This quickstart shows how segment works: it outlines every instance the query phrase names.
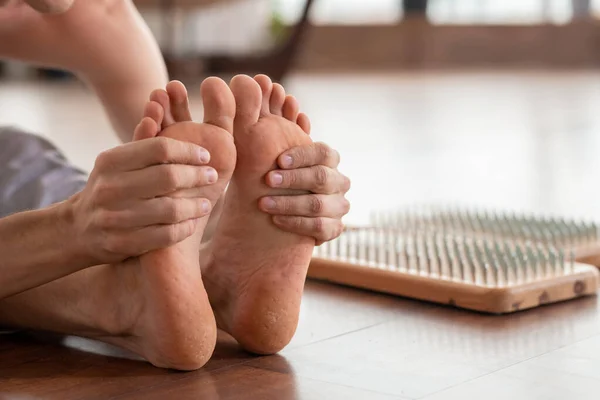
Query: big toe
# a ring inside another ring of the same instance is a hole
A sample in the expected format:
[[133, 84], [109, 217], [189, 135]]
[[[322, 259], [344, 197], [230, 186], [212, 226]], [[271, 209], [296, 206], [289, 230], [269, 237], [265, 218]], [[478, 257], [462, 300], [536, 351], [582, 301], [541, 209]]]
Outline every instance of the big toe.
[[261, 110], [262, 100], [262, 90], [259, 84], [253, 79], [246, 75], [236, 75], [231, 81], [230, 86], [234, 96], [235, 97], [236, 109], [235, 119], [236, 129], [244, 130], [244, 127], [252, 125], [258, 122]]
[[233, 124], [236, 113], [236, 100], [231, 90], [223, 80], [215, 77], [210, 77], [203, 81], [201, 88], [201, 94], [203, 99], [204, 113], [204, 122], [213, 125], [220, 127], [233, 134]]

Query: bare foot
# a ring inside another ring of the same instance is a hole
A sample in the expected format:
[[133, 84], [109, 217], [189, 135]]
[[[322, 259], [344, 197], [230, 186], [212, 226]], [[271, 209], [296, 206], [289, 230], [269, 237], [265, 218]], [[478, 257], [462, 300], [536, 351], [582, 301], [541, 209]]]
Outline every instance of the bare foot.
[[[201, 240], [208, 217], [198, 220], [195, 234], [177, 245], [148, 253], [136, 259], [128, 260], [125, 265], [116, 265], [113, 269], [124, 293], [122, 307], [130, 306], [134, 311], [125, 316], [130, 322], [130, 336], [105, 339], [110, 342], [132, 350], [143, 355], [155, 365], [187, 370], [197, 369], [206, 363], [212, 354], [216, 341], [216, 326], [214, 316], [203, 285], [198, 255]], [[229, 88], [221, 79], [209, 78], [201, 85], [205, 112], [203, 124], [168, 120], [175, 114], [189, 113], [186, 102], [167, 109], [154, 100], [147, 104], [144, 117], [133, 137], [138, 140], [159, 135], [197, 144], [210, 151], [211, 159], [208, 165], [216, 170], [215, 184], [201, 188], [178, 192], [177, 197], [197, 197], [206, 198], [214, 205], [223, 192], [234, 170], [236, 153], [232, 135], [235, 101]], [[182, 95], [187, 99], [184, 86], [179, 83], [171, 83], [168, 87], [174, 91], [175, 98]]]
[[314, 239], [283, 232], [272, 223], [271, 217], [258, 210], [258, 200], [265, 195], [294, 194], [298, 191], [275, 190], [265, 185], [264, 178], [266, 173], [276, 168], [276, 159], [283, 152], [291, 147], [308, 144], [312, 140], [296, 123], [298, 105], [292, 96], [286, 97], [282, 86], [273, 83], [264, 75], [253, 79], [247, 76], [236, 76], [231, 82], [230, 86], [234, 94], [237, 106], [234, 128], [234, 135], [237, 152], [237, 165], [227, 192], [223, 212], [214, 236], [206, 249], [212, 253], [213, 261], [203, 266], [203, 278], [220, 327], [229, 333], [247, 350], [262, 354], [275, 353], [288, 344], [296, 330], [303, 287], [314, 244]]

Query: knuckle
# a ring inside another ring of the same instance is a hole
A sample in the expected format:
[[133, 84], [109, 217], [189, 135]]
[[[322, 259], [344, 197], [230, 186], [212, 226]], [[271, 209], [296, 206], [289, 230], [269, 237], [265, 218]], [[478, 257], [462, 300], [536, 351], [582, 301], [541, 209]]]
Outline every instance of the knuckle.
[[178, 241], [191, 236], [195, 231], [196, 227], [196, 222], [193, 220], [189, 220], [180, 224], [180, 234], [178, 237]]
[[282, 177], [282, 187], [288, 187], [293, 186], [297, 183], [299, 179], [298, 176], [297, 171], [287, 171], [281, 173]]
[[317, 148], [319, 154], [323, 160], [329, 160], [333, 158], [335, 150], [334, 150], [329, 146], [324, 143], [320, 142], [316, 144]]
[[116, 195], [116, 187], [109, 182], [101, 179], [96, 182], [93, 191], [93, 198], [96, 204], [103, 204]]
[[163, 210], [164, 214], [170, 222], [174, 223], [179, 221], [182, 215], [181, 206], [175, 199], [169, 198], [164, 198]]
[[[171, 224], [173, 225], [168, 225], [165, 230], [165, 241], [169, 244], [174, 244], [178, 242], [180, 230], [182, 231], [185, 229], [177, 224]], [[186, 224], [182, 224], [180, 225], [184, 225]]]
[[316, 195], [312, 195], [310, 198], [309, 204], [310, 208], [310, 212], [314, 215], [317, 215], [321, 213], [324, 209], [325, 204], [322, 198]]
[[95, 161], [95, 167], [94, 169], [101, 171], [105, 170], [109, 168], [111, 164], [111, 155], [110, 150], [106, 150], [106, 151], [101, 152], [97, 157]]
[[316, 183], [318, 189], [322, 189], [326, 187], [329, 178], [329, 174], [327, 169], [323, 166], [319, 166], [315, 168], [315, 185]]
[[179, 183], [179, 178], [176, 167], [172, 165], [166, 165], [162, 167], [162, 177], [165, 190], [169, 191], [174, 191], [178, 189]]
[[322, 236], [325, 232], [326, 228], [326, 226], [325, 222], [323, 218], [315, 218], [314, 221], [314, 229], [315, 233]]
[[304, 224], [302, 218], [298, 217], [295, 217], [290, 220], [290, 224], [293, 228], [294, 230], [299, 231], [303, 230]]
[[195, 221], [185, 221], [185, 222], [174, 224], [168, 225], [165, 230], [165, 240], [169, 245], [173, 245], [190, 236], [194, 232], [195, 226]]
[[332, 148], [325, 143], [319, 142], [318, 145], [318, 151], [323, 163], [333, 168], [338, 166], [340, 160], [340, 156], [338, 151]]
[[103, 248], [105, 252], [112, 254], [125, 254], [128, 247], [125, 239], [114, 235], [108, 235], [104, 240]]
[[294, 160], [298, 160], [303, 161], [306, 159], [307, 155], [306, 149], [303, 147], [295, 147], [290, 150], [288, 154], [294, 158]]
[[97, 217], [97, 223], [98, 227], [102, 230], [112, 229], [116, 228], [121, 224], [122, 219], [117, 212], [111, 211], [105, 211], [98, 212]]
[[289, 214], [292, 210], [292, 204], [290, 200], [286, 197], [276, 197], [272, 199], [275, 201], [275, 209], [281, 210], [284, 214]]
[[155, 139], [153, 148], [155, 160], [161, 163], [166, 163], [170, 160], [171, 148], [171, 142], [167, 138], [163, 137], [157, 137]]

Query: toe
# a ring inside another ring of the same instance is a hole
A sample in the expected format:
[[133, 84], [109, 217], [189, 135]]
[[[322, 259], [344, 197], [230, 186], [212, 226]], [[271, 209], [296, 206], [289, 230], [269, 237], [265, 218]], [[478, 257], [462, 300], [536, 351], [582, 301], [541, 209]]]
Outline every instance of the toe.
[[299, 104], [295, 97], [288, 95], [285, 99], [282, 109], [282, 116], [288, 120], [295, 123], [297, 119], [299, 111]]
[[164, 113], [163, 107], [158, 103], [154, 101], [149, 101], [146, 105], [144, 111], [144, 117], [148, 117], [155, 121], [158, 127], [162, 124]]
[[265, 115], [270, 114], [270, 101], [271, 95], [273, 88], [273, 84], [270, 78], [265, 75], [261, 74], [254, 77], [255, 81], [259, 84], [260, 88], [261, 86], [262, 96], [261, 115]]
[[297, 118], [296, 122], [305, 133], [310, 135], [311, 129], [311, 125], [310, 120], [306, 114], [302, 113], [300, 113], [297, 117]]
[[184, 85], [179, 81], [172, 81], [166, 86], [166, 90], [169, 97], [170, 109], [173, 117], [176, 122], [190, 121], [192, 120], [189, 108], [188, 94]]
[[163, 115], [164, 115], [162, 123], [162, 128], [165, 128], [175, 123], [171, 110], [168, 92], [162, 89], [157, 89], [152, 92], [150, 96], [150, 100], [155, 102], [162, 106], [163, 110]]
[[136, 141], [155, 137], [159, 131], [159, 127], [156, 122], [152, 118], [148, 117], [144, 117], [141, 121], [137, 126], [134, 132], [133, 140]]
[[285, 89], [279, 84], [274, 84], [272, 93], [270, 99], [270, 109], [271, 113], [275, 115], [282, 116], [283, 114], [282, 108], [286, 98]]
[[254, 124], [258, 121], [260, 114], [262, 102], [262, 93], [260, 85], [253, 79], [246, 75], [236, 75], [231, 81], [230, 86], [235, 98], [236, 109], [235, 120], [236, 126], [246, 126]]
[[[204, 122], [213, 125], [218, 126], [233, 134], [233, 123], [236, 116], [236, 99], [231, 90], [223, 80], [215, 77], [211, 77], [204, 80], [201, 86], [201, 94], [203, 99], [204, 111]], [[253, 82], [251, 78], [247, 77]]]

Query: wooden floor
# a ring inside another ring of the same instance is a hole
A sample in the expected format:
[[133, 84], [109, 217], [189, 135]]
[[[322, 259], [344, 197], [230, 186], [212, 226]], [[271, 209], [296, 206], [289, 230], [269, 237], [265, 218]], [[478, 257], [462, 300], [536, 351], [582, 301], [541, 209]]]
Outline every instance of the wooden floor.
[[[600, 386], [600, 309], [597, 297], [588, 298], [504, 316], [488, 316], [414, 301], [308, 281], [298, 331], [292, 343], [277, 357], [253, 357], [242, 352], [229, 337], [221, 337], [215, 356], [203, 370], [188, 374], [159, 370], [141, 361], [119, 358], [125, 355], [103, 345], [78, 339], [24, 334], [0, 335], [0, 399], [375, 399], [568, 399], [597, 399]], [[315, 139], [329, 142], [343, 154], [342, 170], [353, 178], [353, 211], [346, 222], [364, 223], [372, 210], [421, 201], [459, 203], [600, 218], [600, 73], [527, 73], [502, 74], [486, 73], [460, 74], [364, 76], [293, 76], [288, 85], [313, 120]], [[0, 124], [18, 124], [54, 139], [78, 165], [90, 169], [96, 152], [116, 144], [93, 98], [76, 86], [0, 83]]]

